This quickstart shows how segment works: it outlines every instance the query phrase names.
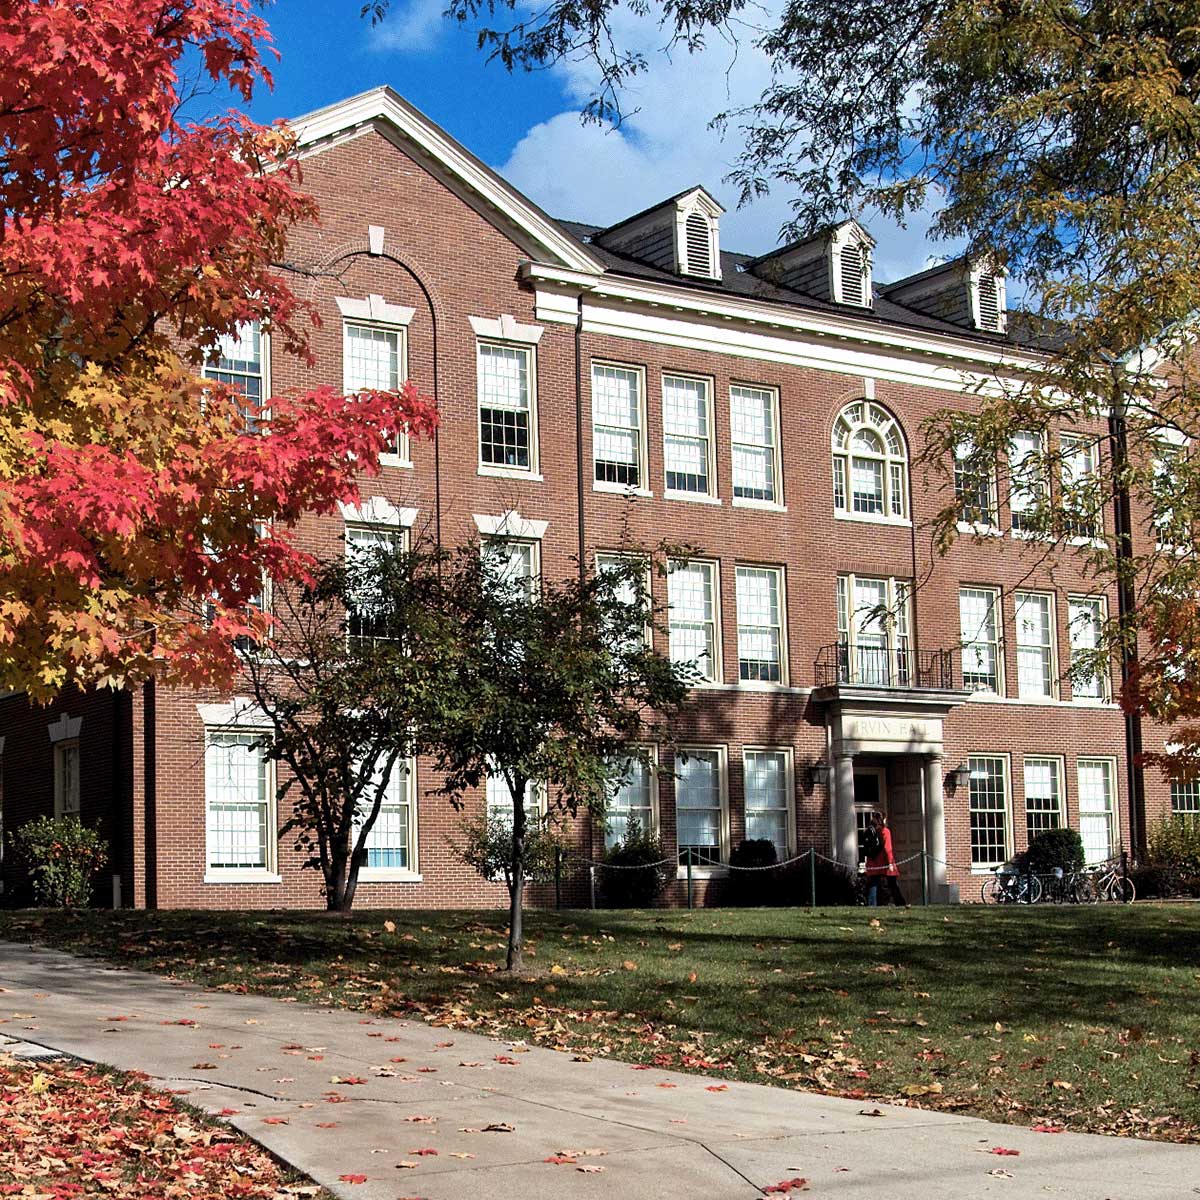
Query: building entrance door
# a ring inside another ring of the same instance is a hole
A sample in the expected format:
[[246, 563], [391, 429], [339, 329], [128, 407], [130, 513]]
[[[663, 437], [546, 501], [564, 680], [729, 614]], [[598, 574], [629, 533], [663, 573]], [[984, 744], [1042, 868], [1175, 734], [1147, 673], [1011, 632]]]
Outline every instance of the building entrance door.
[[865, 852], [863, 848], [863, 835], [870, 822], [870, 814], [876, 810], [887, 814], [885, 773], [882, 768], [866, 768], [856, 767], [854, 774], [854, 803], [858, 850], [856, 856], [860, 871], [865, 863]]

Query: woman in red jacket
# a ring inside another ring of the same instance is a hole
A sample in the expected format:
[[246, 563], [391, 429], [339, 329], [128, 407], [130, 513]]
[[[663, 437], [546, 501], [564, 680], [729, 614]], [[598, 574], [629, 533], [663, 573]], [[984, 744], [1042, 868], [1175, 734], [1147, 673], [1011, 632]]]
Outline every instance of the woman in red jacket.
[[867, 902], [869, 906], [878, 906], [880, 889], [885, 885], [893, 903], [898, 906], [908, 907], [898, 885], [899, 872], [894, 857], [892, 836], [884, 817], [878, 810], [871, 813], [871, 830], [874, 836], [868, 836], [868, 844], [870, 851], [866, 860], [865, 872], [867, 879]]

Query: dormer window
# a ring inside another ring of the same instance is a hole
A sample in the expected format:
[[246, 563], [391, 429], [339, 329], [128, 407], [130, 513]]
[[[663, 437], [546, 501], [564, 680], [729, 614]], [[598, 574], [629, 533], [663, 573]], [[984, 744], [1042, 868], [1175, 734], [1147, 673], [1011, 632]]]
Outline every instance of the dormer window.
[[1003, 275], [990, 267], [982, 265], [971, 270], [970, 279], [972, 317], [976, 328], [986, 332], [1003, 333], [1006, 328], [1006, 307], [1005, 284]]
[[701, 190], [690, 196], [691, 203], [679, 205], [676, 218], [676, 263], [679, 274], [706, 279], [720, 279], [720, 265], [718, 229], [719, 207]]
[[833, 300], [838, 303], [867, 308], [872, 307], [871, 254], [870, 243], [858, 234], [858, 228], [854, 222], [848, 222], [837, 230], [830, 243], [832, 256], [831, 273]]

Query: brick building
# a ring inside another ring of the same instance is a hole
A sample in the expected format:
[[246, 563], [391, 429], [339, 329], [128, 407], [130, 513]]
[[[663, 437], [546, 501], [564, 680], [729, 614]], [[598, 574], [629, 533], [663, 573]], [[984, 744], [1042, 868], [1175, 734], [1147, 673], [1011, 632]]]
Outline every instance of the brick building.
[[[935, 892], [978, 896], [979, 876], [1023, 847], [1033, 831], [1059, 823], [1078, 828], [1093, 859], [1129, 845], [1145, 821], [1196, 801], [1130, 763], [1132, 729], [1112, 699], [1120, 675], [1071, 679], [1070, 665], [1118, 597], [1085, 576], [1079, 558], [1034, 544], [1021, 527], [1028, 489], [1061, 485], [961, 462], [956, 477], [965, 533], [943, 558], [931, 552], [928, 522], [948, 497], [915, 466], [924, 418], [989, 386], [1033, 352], [1007, 333], [1003, 277], [960, 260], [890, 285], [871, 280], [872, 238], [851, 221], [756, 259], [720, 248], [720, 206], [699, 186], [606, 229], [552, 220], [391, 91], [381, 88], [296, 120], [305, 186], [320, 202], [321, 224], [296, 231], [290, 251], [322, 316], [315, 371], [276, 353], [256, 328], [224, 342], [219, 370], [253, 392], [328, 382], [351, 388], [409, 378], [438, 401], [443, 420], [436, 441], [399, 445], [344, 519], [310, 519], [300, 531], [305, 544], [328, 551], [422, 531], [453, 545], [476, 536], [508, 553], [514, 569], [558, 575], [630, 544], [672, 537], [701, 551], [652, 587], [671, 612], [663, 649], [699, 662], [709, 681], [694, 692], [678, 734], [690, 757], [628, 781], [615, 798], [615, 829], [630, 811], [659, 828], [669, 853], [692, 854], [705, 881], [721, 879], [731, 849], [747, 836], [773, 838], [782, 857], [810, 846], [853, 864], [862, 815], [874, 806], [888, 811], [900, 859], [928, 851]], [[319, 878], [282, 839], [270, 765], [262, 763], [248, 700], [150, 685], [133, 693], [95, 692], [31, 709], [19, 694], [0, 701], [4, 828], [42, 812], [81, 811], [114, 845], [114, 903], [171, 907], [269, 908], [320, 905]], [[454, 857], [446, 841], [460, 818], [428, 792], [426, 763], [396, 776], [357, 895], [359, 906], [466, 906], [500, 899]], [[1104, 428], [1065, 431], [1072, 469], [1083, 473], [1106, 446]], [[576, 831], [583, 856], [599, 856], [606, 835], [582, 823]], [[497, 787], [477, 803], [512, 803]]]

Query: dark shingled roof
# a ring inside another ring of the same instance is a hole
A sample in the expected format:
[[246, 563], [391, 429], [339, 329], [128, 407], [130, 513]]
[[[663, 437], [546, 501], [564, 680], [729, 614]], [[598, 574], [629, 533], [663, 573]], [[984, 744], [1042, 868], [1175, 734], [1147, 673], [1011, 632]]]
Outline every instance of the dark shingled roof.
[[978, 343], [1050, 349], [1054, 340], [1037, 330], [1023, 314], [1009, 310], [1008, 333], [998, 334], [966, 329], [895, 302], [882, 293], [888, 285], [876, 285], [873, 309], [839, 304], [771, 282], [749, 272], [745, 267], [760, 257], [721, 250], [721, 280], [682, 276], [613, 250], [592, 241], [594, 236], [616, 226], [607, 227], [559, 219], [560, 228], [583, 244], [614, 274], [690, 288], [703, 292], [782, 304], [793, 308], [851, 316], [856, 319]]

